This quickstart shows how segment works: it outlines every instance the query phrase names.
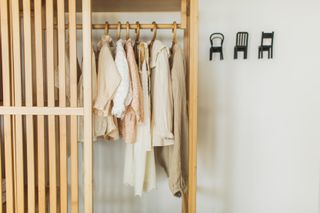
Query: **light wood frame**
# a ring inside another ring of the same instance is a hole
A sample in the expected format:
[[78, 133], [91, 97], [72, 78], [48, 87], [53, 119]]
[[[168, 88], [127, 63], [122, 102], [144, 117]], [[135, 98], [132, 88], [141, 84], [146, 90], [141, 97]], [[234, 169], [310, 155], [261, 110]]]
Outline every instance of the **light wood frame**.
[[[65, 26], [65, 5], [63, 0], [57, 0], [57, 20], [54, 14], [54, 0], [46, 0], [45, 8], [42, 0], [34, 0], [34, 15], [35, 29], [34, 38], [32, 36], [30, 0], [23, 0], [23, 21], [19, 17], [19, 0], [0, 0], [1, 51], [3, 76], [3, 104], [0, 108], [0, 113], [4, 119], [4, 146], [4, 154], [5, 176], [7, 181], [6, 208], [7, 212], [24, 212], [27, 205], [29, 212], [35, 212], [36, 207], [39, 212], [47, 212], [46, 195], [50, 198], [50, 212], [67, 212], [67, 198], [68, 194], [67, 179], [67, 165], [68, 143], [70, 143], [71, 174], [71, 207], [72, 213], [79, 212], [78, 185], [77, 116], [84, 116], [84, 209], [86, 213], [93, 213], [93, 172], [92, 117], [91, 52], [92, 30], [102, 26], [92, 25], [91, 17], [92, 13], [91, 6], [93, 0], [82, 0], [83, 69], [84, 102], [83, 107], [77, 107], [77, 79], [76, 72], [71, 72], [70, 79], [70, 107], [66, 104], [65, 71], [65, 30], [67, 26], [69, 36], [70, 70], [76, 71], [77, 67], [76, 56], [76, 30], [80, 28], [76, 21], [76, 0], [68, 0], [69, 24]], [[196, 213], [197, 175], [197, 100], [198, 62], [198, 0], [181, 0], [181, 23], [178, 27], [185, 30], [184, 37], [184, 44], [187, 64], [188, 78], [189, 143], [188, 148], [188, 192], [183, 196], [182, 209], [183, 213]], [[57, 107], [54, 87], [54, 69], [55, 61], [59, 62], [59, 103]], [[27, 158], [28, 177], [26, 195], [24, 190], [25, 180], [23, 179], [24, 161]], [[23, 120], [24, 116], [26, 120], [26, 141], [28, 152], [25, 159], [23, 146], [24, 140]], [[67, 116], [70, 116], [71, 131], [70, 136], [71, 140], [68, 142], [66, 130], [67, 122]], [[36, 101], [32, 96], [32, 79], [37, 79], [36, 86]], [[23, 47], [20, 42], [20, 21], [24, 26]], [[46, 154], [46, 125], [48, 125], [48, 144], [50, 152]], [[49, 173], [44, 172], [46, 164], [45, 159], [49, 154]], [[26, 88], [22, 88], [21, 76], [23, 67]], [[35, 60], [31, 51], [32, 39], [34, 39], [35, 51]], [[56, 20], [58, 37], [56, 42], [54, 38]], [[39, 197], [36, 206], [35, 190], [37, 190]], [[46, 193], [47, 181], [49, 179], [49, 194]], [[24, 51], [24, 61], [21, 60], [21, 51]], [[33, 78], [32, 70], [34, 66], [36, 78]], [[46, 34], [41, 34], [45, 23]], [[57, 142], [59, 138], [60, 150], [57, 149]], [[42, 82], [46, 74], [47, 83]], [[46, 39], [46, 45], [43, 45], [44, 35]], [[35, 143], [37, 147], [37, 154], [34, 149]], [[46, 60], [44, 61], [44, 52], [46, 52]], [[45, 98], [49, 101], [45, 106]], [[37, 166], [38, 174], [34, 173]], [[33, 134], [35, 128], [38, 134]], [[46, 97], [45, 92], [46, 88], [48, 92]], [[168, 28], [164, 23], [163, 28]], [[21, 93], [25, 90], [25, 96]], [[59, 153], [59, 165], [57, 153]], [[146, 28], [151, 27], [146, 24]]]

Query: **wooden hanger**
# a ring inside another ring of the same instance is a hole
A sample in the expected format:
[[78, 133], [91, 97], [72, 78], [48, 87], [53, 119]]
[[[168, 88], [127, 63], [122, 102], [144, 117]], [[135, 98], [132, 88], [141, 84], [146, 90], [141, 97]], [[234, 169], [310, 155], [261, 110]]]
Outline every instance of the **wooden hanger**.
[[106, 20], [105, 25], [104, 34], [107, 35], [109, 35], [109, 24]]
[[139, 43], [140, 39], [140, 29], [141, 27], [139, 22], [138, 21], [136, 22], [137, 28], [135, 29], [136, 35], [136, 37], [135, 42], [138, 43]]
[[174, 21], [172, 27], [172, 43], [171, 50], [177, 42], [177, 34], [176, 36], [177, 32], [176, 34], [177, 30], [177, 25], [176, 21]]
[[117, 35], [116, 36], [117, 40], [119, 40], [121, 35], [121, 22], [119, 21], [117, 25]]
[[151, 41], [150, 45], [151, 47], [156, 39], [157, 35], [157, 25], [155, 21], [153, 23], [152, 21], [153, 29], [152, 27], [151, 32], [155, 33], [153, 35], [153, 37]]
[[128, 20], [126, 23], [126, 40], [129, 40], [130, 36], [130, 26]]

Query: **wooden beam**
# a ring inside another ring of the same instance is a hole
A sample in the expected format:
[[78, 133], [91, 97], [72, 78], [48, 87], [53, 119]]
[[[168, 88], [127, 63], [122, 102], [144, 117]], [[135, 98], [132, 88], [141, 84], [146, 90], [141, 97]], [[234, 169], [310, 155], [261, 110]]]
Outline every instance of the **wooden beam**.
[[[0, 23], [1, 29], [0, 31], [1, 35], [1, 39], [2, 69], [3, 91], [3, 106], [10, 106], [11, 104], [10, 67], [10, 54], [9, 23], [9, 14], [8, 9], [9, 9], [7, 0], [0, 0]], [[4, 141], [5, 163], [5, 168], [6, 190], [6, 213], [13, 213], [14, 209], [14, 188], [13, 165], [13, 159], [12, 136], [11, 119], [10, 115], [4, 115]]]
[[188, 186], [188, 213], [196, 213], [196, 204], [197, 182], [197, 120], [198, 86], [198, 0], [190, 0], [190, 4], [189, 31], [190, 29], [189, 37], [190, 41], [189, 42], [190, 46], [189, 57], [189, 146], [188, 148], [189, 152], [188, 157], [189, 167], [189, 172], [188, 179], [189, 177]]
[[[36, 57], [36, 80], [37, 102], [37, 107], [44, 107], [44, 85], [43, 64], [44, 66], [43, 57], [43, 47], [42, 24], [42, 0], [35, 0], [34, 4], [35, 22], [35, 51]], [[38, 206], [39, 212], [46, 213], [46, 183], [45, 152], [45, 136], [44, 131], [45, 133], [44, 122], [44, 116], [37, 114], [37, 141], [38, 151], [37, 149], [38, 155]]]
[[92, 188], [93, 174], [93, 163], [92, 156], [93, 152], [92, 137], [92, 95], [91, 74], [92, 70], [91, 69], [92, 49], [91, 44], [92, 40], [91, 36], [91, 28], [92, 24], [91, 17], [91, 0], [82, 0], [82, 12], [83, 34], [83, 72], [84, 106], [84, 213], [93, 213], [93, 192]]
[[[76, 0], [69, 0], [69, 47], [70, 69], [70, 107], [77, 107], [77, 58], [76, 53], [77, 49], [76, 44]], [[79, 213], [79, 194], [78, 187], [79, 183], [78, 174], [78, 155], [77, 124], [77, 116], [71, 116], [70, 121], [70, 127], [71, 125], [70, 132], [70, 148], [71, 170], [71, 213]]]

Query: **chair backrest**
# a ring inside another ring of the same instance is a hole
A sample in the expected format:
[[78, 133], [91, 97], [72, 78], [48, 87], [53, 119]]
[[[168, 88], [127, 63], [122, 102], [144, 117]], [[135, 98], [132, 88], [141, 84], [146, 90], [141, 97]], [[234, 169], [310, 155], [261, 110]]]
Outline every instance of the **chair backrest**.
[[264, 44], [264, 41], [268, 39], [272, 40], [271, 41], [270, 45], [272, 46], [273, 45], [274, 33], [275, 32], [268, 33], [262, 32], [261, 41], [261, 46], [265, 45]]
[[215, 39], [220, 40], [220, 46], [222, 46], [224, 41], [224, 35], [221, 33], [212, 33], [210, 36], [210, 40], [211, 46], [213, 46], [213, 42]]
[[249, 36], [248, 32], [238, 32], [236, 35], [236, 46], [241, 47], [243, 47], [248, 46], [248, 40]]

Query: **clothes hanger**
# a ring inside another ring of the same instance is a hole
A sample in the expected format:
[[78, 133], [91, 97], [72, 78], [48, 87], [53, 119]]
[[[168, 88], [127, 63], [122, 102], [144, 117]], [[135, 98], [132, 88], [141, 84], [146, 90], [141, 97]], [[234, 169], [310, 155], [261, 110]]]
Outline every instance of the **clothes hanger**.
[[140, 29], [141, 27], [139, 22], [138, 21], [136, 22], [137, 28], [135, 29], [136, 35], [135, 43], [139, 43], [140, 39]]
[[109, 24], [107, 20], [105, 23], [105, 28], [104, 33], [105, 35], [109, 35]]
[[117, 35], [116, 36], [117, 40], [119, 40], [121, 35], [121, 23], [119, 20], [117, 27]]
[[151, 41], [150, 46], [152, 47], [153, 44], [156, 39], [157, 35], [157, 25], [155, 21], [153, 21], [152, 23], [153, 25], [153, 29], [152, 27], [151, 32], [155, 33], [153, 35], [153, 37]]
[[130, 36], [130, 26], [128, 20], [126, 23], [126, 40], [129, 40]]
[[176, 34], [177, 30], [177, 25], [176, 21], [174, 21], [172, 27], [172, 44], [171, 48], [172, 50], [174, 46], [177, 42], [177, 38]]

